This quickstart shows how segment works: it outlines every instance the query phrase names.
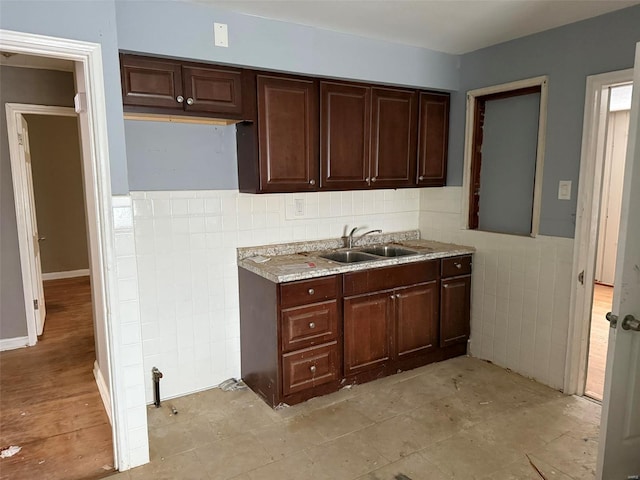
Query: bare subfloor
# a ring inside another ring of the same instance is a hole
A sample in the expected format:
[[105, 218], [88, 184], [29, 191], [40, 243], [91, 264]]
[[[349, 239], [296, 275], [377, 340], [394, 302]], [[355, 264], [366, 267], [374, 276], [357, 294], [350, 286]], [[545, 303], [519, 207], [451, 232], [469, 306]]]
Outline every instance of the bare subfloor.
[[[527, 455], [547, 479], [593, 479], [594, 475], [600, 415], [600, 406], [583, 398], [569, 397], [503, 369], [475, 359], [459, 357], [311, 400], [303, 404], [272, 412], [252, 391], [226, 392], [216, 389], [164, 402], [160, 410], [151, 406], [148, 412], [152, 462], [147, 465], [110, 477], [114, 480], [163, 479], [230, 479], [243, 480], [292, 479], [347, 480], [351, 479], [392, 480], [400, 473], [413, 480], [474, 479], [501, 480], [542, 478], [530, 465]], [[170, 406], [176, 407], [180, 413], [172, 416]]]

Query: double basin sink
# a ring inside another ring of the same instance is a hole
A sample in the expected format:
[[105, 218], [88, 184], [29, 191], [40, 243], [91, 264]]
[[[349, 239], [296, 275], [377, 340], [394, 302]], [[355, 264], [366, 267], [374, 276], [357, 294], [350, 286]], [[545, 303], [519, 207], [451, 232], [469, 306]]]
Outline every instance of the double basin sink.
[[323, 258], [340, 263], [352, 263], [381, 260], [381, 257], [386, 258], [398, 257], [419, 254], [419, 252], [394, 245], [377, 245], [379, 246], [366, 247], [355, 249], [342, 250], [320, 255]]

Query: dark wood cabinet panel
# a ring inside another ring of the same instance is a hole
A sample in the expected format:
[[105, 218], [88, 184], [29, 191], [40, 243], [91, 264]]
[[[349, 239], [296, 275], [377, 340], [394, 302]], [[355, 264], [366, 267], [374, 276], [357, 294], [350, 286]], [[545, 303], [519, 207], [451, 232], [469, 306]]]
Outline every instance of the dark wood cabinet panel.
[[284, 283], [280, 285], [281, 297], [281, 307], [285, 308], [293, 306], [313, 303], [336, 297], [338, 294], [340, 282], [340, 277], [335, 275], [306, 280], [302, 280]]
[[168, 60], [151, 59], [139, 56], [121, 54], [121, 77], [123, 101], [123, 105], [160, 107], [170, 109], [183, 110], [183, 93], [180, 63]]
[[320, 118], [320, 148], [321, 188], [334, 189], [355, 189], [368, 187], [369, 183], [370, 114], [370, 99], [371, 91], [369, 87], [343, 83], [321, 82], [320, 87], [321, 106]]
[[343, 287], [345, 296], [349, 296], [378, 291], [417, 284], [438, 279], [439, 260], [431, 260], [429, 261], [419, 262], [402, 265], [398, 265], [374, 269], [351, 272], [343, 274]]
[[438, 346], [439, 306], [439, 291], [437, 282], [433, 281], [412, 287], [400, 289], [395, 292], [396, 314], [396, 354], [399, 358], [422, 354], [432, 350]]
[[393, 188], [412, 185], [415, 180], [416, 159], [417, 115], [416, 103], [417, 95], [415, 91], [373, 88], [371, 94], [372, 104], [370, 173], [372, 185], [378, 188], [387, 187]]
[[442, 259], [441, 275], [443, 278], [460, 276], [465, 275], [470, 275], [472, 270], [472, 258], [470, 254], [465, 256], [459, 256]]
[[338, 309], [337, 300], [330, 300], [330, 301], [282, 310], [281, 317], [282, 326], [281, 330], [282, 346], [282, 351], [289, 351], [323, 343], [337, 338], [338, 324]]
[[440, 346], [445, 347], [459, 343], [464, 343], [469, 339], [470, 319], [470, 305], [471, 275], [466, 276], [442, 279], [441, 292], [440, 333]]
[[382, 293], [365, 295], [345, 298], [343, 306], [344, 324], [344, 371], [347, 376], [374, 369], [385, 367], [390, 358], [390, 339], [393, 316], [392, 292], [384, 292]]
[[242, 76], [241, 70], [217, 68], [209, 68], [190, 66], [183, 66], [182, 71], [186, 111], [215, 113], [223, 115], [228, 114], [240, 115], [243, 113]]
[[283, 379], [283, 393], [285, 396], [337, 380], [340, 375], [338, 360], [337, 342], [334, 341], [329, 344], [310, 348], [283, 355], [282, 361]]
[[417, 184], [421, 186], [443, 186], [446, 182], [446, 172], [448, 152], [449, 100], [449, 94], [436, 94], [421, 92], [419, 98], [418, 148], [418, 161]]
[[260, 179], [261, 191], [291, 191], [316, 190], [319, 172], [318, 157], [318, 88], [317, 81], [257, 75], [257, 96], [259, 147]]

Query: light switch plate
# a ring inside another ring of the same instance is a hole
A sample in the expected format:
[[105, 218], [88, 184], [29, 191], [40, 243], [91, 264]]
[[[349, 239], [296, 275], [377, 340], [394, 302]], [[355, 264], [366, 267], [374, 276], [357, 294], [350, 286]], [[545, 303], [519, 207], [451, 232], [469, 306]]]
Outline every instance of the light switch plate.
[[572, 181], [560, 181], [559, 183], [558, 194], [558, 199], [561, 200], [569, 200], [571, 199], [571, 195]]
[[227, 24], [219, 23], [214, 23], [214, 42], [215, 46], [222, 47], [228, 47], [228, 28]]
[[304, 217], [305, 215], [305, 199], [303, 198], [295, 198], [294, 201], [294, 213], [296, 217]]

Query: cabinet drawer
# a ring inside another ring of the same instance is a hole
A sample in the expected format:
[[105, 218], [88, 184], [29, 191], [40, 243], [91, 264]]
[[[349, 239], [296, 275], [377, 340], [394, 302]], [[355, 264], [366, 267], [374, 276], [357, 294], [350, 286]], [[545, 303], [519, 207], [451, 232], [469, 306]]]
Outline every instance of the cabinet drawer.
[[344, 274], [344, 296], [356, 295], [401, 287], [436, 280], [438, 276], [438, 260], [431, 260], [429, 261], [419, 262], [408, 264], [353, 272]]
[[291, 308], [283, 310], [281, 314], [282, 324], [281, 334], [283, 351], [289, 351], [310, 346], [328, 342], [337, 338], [337, 331], [338, 325], [337, 316], [338, 312], [337, 303], [337, 299], [310, 305]]
[[340, 375], [338, 364], [338, 356], [337, 341], [327, 344], [302, 350], [283, 355], [282, 359], [283, 379], [283, 394], [287, 395], [330, 382], [338, 379]]
[[442, 269], [441, 274], [442, 278], [458, 276], [471, 274], [472, 263], [471, 260], [472, 258], [470, 254], [466, 256], [459, 256], [450, 258], [446, 258], [442, 259]]
[[280, 304], [282, 308], [286, 308], [294, 306], [318, 302], [336, 297], [338, 290], [338, 276], [333, 276], [287, 283], [281, 285], [281, 300]]

